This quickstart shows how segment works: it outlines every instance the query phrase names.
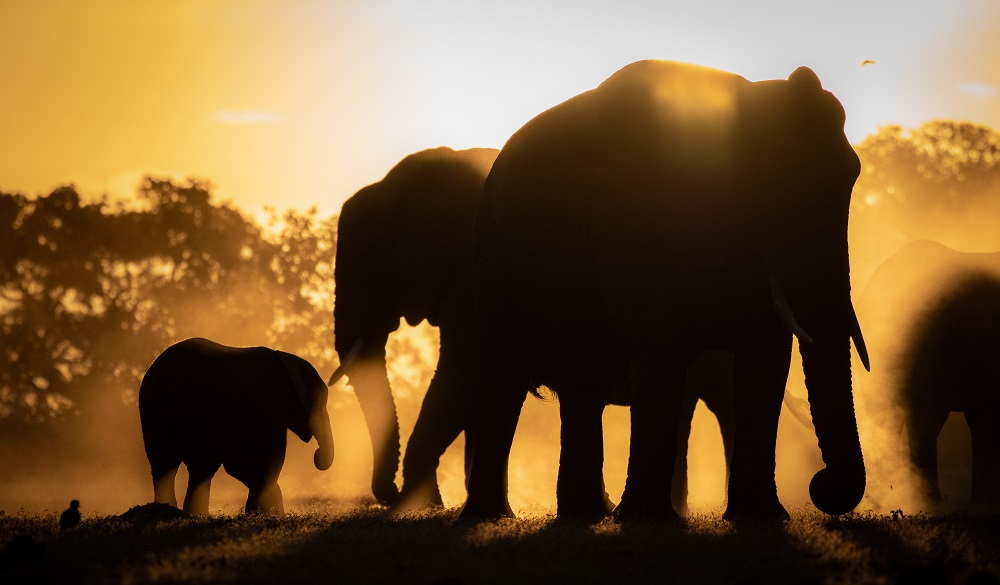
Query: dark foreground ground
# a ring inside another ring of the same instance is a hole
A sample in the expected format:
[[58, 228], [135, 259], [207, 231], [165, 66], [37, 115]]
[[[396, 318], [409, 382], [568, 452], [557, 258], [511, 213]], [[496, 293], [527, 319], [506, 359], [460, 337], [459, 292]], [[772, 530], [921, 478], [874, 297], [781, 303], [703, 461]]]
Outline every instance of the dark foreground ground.
[[722, 520], [719, 512], [696, 514], [683, 527], [654, 524], [622, 527], [608, 522], [592, 526], [556, 522], [547, 516], [468, 526], [455, 523], [455, 509], [396, 519], [378, 507], [337, 503], [312, 503], [284, 516], [221, 516], [171, 519], [170, 510], [145, 505], [123, 515], [87, 518], [77, 527], [60, 533], [57, 515], [0, 514], [0, 583], [390, 583], [394, 584], [541, 583], [923, 583], [995, 584], [1000, 576], [1000, 513], [972, 513], [943, 516], [916, 516], [861, 514], [834, 520], [815, 511], [794, 509], [792, 521], [783, 526], [734, 526]]

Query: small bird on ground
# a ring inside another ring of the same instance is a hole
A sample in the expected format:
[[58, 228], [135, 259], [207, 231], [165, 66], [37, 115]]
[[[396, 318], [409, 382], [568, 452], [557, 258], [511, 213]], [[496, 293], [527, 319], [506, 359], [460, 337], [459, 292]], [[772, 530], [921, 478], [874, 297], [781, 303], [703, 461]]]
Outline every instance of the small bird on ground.
[[79, 500], [72, 500], [70, 503], [70, 507], [61, 514], [60, 519], [60, 530], [66, 530], [74, 527], [81, 521], [81, 514], [79, 510]]

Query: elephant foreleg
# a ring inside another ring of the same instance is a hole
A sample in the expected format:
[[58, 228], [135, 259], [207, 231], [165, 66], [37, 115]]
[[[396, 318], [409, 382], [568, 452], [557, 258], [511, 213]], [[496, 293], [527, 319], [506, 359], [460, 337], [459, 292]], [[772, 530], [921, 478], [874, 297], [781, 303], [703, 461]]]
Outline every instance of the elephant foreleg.
[[225, 471], [248, 487], [249, 492], [245, 508], [246, 513], [262, 512], [280, 514], [284, 514], [281, 490], [277, 483], [284, 462], [286, 445], [286, 432], [284, 428], [275, 426], [267, 428], [258, 428], [252, 438], [246, 442], [238, 452], [231, 450], [224, 465]]
[[472, 442], [476, 457], [469, 477], [468, 498], [459, 517], [466, 520], [491, 519], [514, 516], [507, 497], [509, 456], [521, 409], [526, 396], [522, 389], [526, 386], [502, 378], [487, 375], [482, 377], [485, 382], [482, 400], [476, 422], [466, 435]]
[[908, 405], [906, 424], [911, 461], [918, 476], [917, 481], [921, 484], [920, 488], [924, 495], [932, 502], [940, 502], [942, 498], [939, 481], [938, 470], [937, 440], [950, 412], [943, 409], [920, 408], [920, 404]]
[[207, 514], [209, 509], [211, 480], [219, 466], [212, 468], [205, 468], [193, 467], [188, 465], [189, 477], [186, 493], [183, 506], [184, 511], [190, 514]]
[[642, 520], [674, 520], [679, 519], [668, 498], [677, 452], [677, 432], [687, 364], [679, 361], [668, 365], [654, 366], [632, 363], [629, 368], [631, 431], [630, 450], [626, 482], [621, 501], [614, 511], [615, 518], [619, 521]]
[[561, 449], [557, 485], [557, 511], [560, 518], [578, 518], [597, 521], [611, 513], [610, 501], [605, 490], [603, 479], [603, 401], [590, 394], [584, 397], [569, 395], [560, 395], [561, 439]]
[[783, 331], [770, 339], [771, 343], [759, 342], [735, 353], [733, 369], [733, 390], [736, 434], [728, 487], [728, 502], [724, 517], [728, 519], [787, 520], [789, 515], [777, 498], [775, 479], [775, 451], [778, 422], [791, 358], [791, 336]]
[[268, 513], [280, 515], [284, 514], [282, 491], [275, 480], [271, 481], [261, 486], [250, 487], [245, 509], [245, 513], [249, 514], [256, 512]]
[[981, 411], [968, 411], [965, 416], [971, 430], [972, 454], [972, 480], [971, 495], [973, 503], [994, 506], [1000, 505], [1000, 429], [996, 425], [996, 412], [992, 409], [985, 409]]
[[442, 342], [442, 356], [435, 376], [424, 399], [413, 431], [408, 441], [403, 462], [403, 485], [400, 502], [396, 506], [396, 510], [413, 510], [433, 506], [442, 506], [443, 502], [437, 480], [437, 474], [440, 458], [467, 425], [470, 413], [473, 409], [474, 383], [463, 384], [455, 370], [458, 366], [450, 353], [444, 352], [449, 348]]

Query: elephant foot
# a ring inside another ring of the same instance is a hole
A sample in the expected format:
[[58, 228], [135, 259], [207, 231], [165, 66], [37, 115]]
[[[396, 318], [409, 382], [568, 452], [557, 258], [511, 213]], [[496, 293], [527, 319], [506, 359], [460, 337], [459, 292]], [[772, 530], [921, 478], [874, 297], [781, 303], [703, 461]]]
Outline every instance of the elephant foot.
[[776, 495], [763, 502], [750, 502], [746, 501], [740, 502], [733, 498], [729, 499], [723, 519], [736, 523], [767, 523], [782, 524], [790, 520], [790, 515], [777, 499]]
[[393, 513], [400, 513], [415, 512], [428, 509], [444, 507], [443, 500], [438, 487], [436, 484], [428, 484], [415, 488], [409, 488], [406, 484], [400, 494], [398, 500], [392, 507]]
[[616, 506], [610, 498], [609, 494], [605, 491], [603, 495], [603, 503], [602, 501], [603, 515], [605, 517], [610, 517], [613, 513]]
[[372, 489], [373, 496], [380, 505], [392, 508], [399, 503], [401, 497], [399, 491], [396, 487], [395, 484], [390, 482], [387, 486], [381, 486], [373, 484]]
[[259, 489], [251, 489], [244, 509], [244, 514], [263, 514], [284, 515], [283, 498], [280, 488], [277, 484], [273, 484]]
[[481, 500], [477, 501], [470, 497], [466, 502], [461, 511], [458, 518], [458, 522], [470, 523], [474, 523], [496, 521], [505, 518], [514, 518], [516, 517], [505, 498], [501, 501], [487, 502]]
[[726, 510], [723, 515], [724, 520], [736, 522], [742, 521], [783, 523], [789, 520], [790, 516], [779, 500], [777, 494], [777, 487], [772, 473], [738, 473], [735, 469], [731, 474], [727, 494]]
[[615, 506], [606, 492], [597, 500], [587, 502], [581, 501], [564, 501], [564, 499], [559, 499], [557, 507], [557, 519], [561, 520], [582, 521], [590, 523], [600, 522], [605, 518], [611, 516], [614, 511]]
[[639, 502], [628, 499], [624, 494], [622, 500], [613, 510], [612, 517], [615, 522], [621, 524], [626, 524], [638, 522], [655, 522], [673, 524], [682, 524], [681, 518], [667, 501], [653, 502]]

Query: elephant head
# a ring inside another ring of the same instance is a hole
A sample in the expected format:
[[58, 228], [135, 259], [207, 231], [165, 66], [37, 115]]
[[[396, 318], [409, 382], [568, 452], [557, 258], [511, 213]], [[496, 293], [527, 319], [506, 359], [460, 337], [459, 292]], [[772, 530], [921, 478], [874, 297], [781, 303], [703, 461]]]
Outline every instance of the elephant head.
[[400, 438], [397, 413], [387, 377], [385, 347], [388, 335], [398, 328], [401, 317], [413, 326], [425, 320], [436, 326], [442, 306], [455, 294], [456, 282], [467, 281], [471, 260], [472, 227], [477, 197], [498, 151], [493, 149], [454, 150], [442, 147], [411, 154], [398, 163], [381, 181], [363, 188], [345, 202], [339, 218], [335, 273], [335, 346], [342, 364], [328, 382], [332, 384], [345, 374], [354, 388], [367, 421], [373, 445], [374, 463], [372, 489], [377, 500], [384, 504], [394, 504], [399, 494], [394, 481], [400, 458]]
[[813, 420], [826, 468], [817, 473], [810, 485], [810, 495], [818, 508], [832, 515], [848, 512], [860, 502], [865, 490], [865, 474], [853, 404], [849, 339], [853, 341], [865, 367], [869, 368], [867, 353], [852, 303], [847, 235], [849, 206], [853, 185], [860, 172], [860, 161], [843, 133], [845, 111], [833, 95], [823, 89], [814, 72], [802, 66], [785, 80], [750, 83], [738, 96], [736, 134], [738, 175], [751, 193], [763, 194], [770, 202], [763, 206], [751, 201], [745, 211], [753, 220], [747, 224], [757, 231], [751, 241], [759, 242], [761, 262], [768, 277], [776, 312], [786, 327], [798, 337]]
[[318, 470], [326, 470], [331, 467], [334, 457], [334, 445], [327, 406], [328, 388], [316, 371], [307, 361], [292, 354], [277, 351], [290, 380], [290, 384], [295, 394], [295, 407], [291, 408], [287, 427], [304, 442], [308, 442], [315, 436], [319, 445], [314, 455], [314, 464]]

